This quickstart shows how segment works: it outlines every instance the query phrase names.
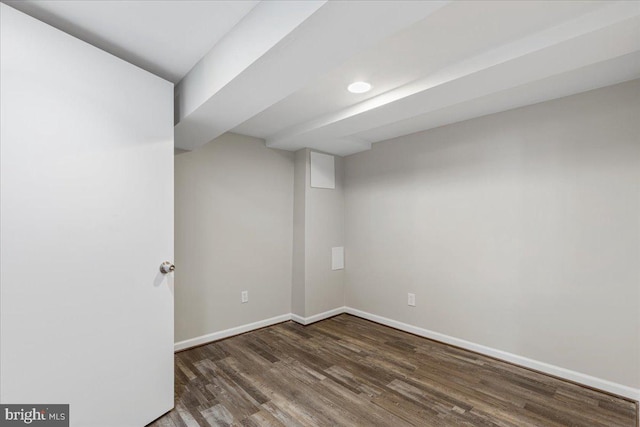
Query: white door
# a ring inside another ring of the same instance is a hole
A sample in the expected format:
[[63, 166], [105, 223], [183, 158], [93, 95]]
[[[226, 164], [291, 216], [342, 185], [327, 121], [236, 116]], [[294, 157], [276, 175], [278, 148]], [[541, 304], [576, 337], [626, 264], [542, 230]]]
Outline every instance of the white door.
[[0, 44], [0, 223], [1, 243], [0, 266], [0, 402], [24, 404], [70, 404], [70, 425], [78, 427], [105, 426], [112, 427], [143, 426], [173, 407], [173, 274], [162, 275], [158, 269], [163, 261], [173, 261], [173, 85], [0, 3], [1, 27]]

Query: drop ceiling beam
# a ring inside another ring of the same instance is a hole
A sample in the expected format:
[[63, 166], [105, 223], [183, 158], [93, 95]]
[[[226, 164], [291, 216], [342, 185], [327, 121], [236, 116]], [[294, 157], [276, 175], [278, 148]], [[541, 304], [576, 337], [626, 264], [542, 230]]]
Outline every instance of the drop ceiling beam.
[[404, 28], [421, 20], [448, 3], [444, 1], [426, 2], [407, 1], [337, 2], [311, 2], [267, 1], [256, 6], [176, 87], [176, 112], [175, 143], [178, 148], [192, 150], [219, 136], [302, 88], [311, 81], [339, 65], [354, 55]]
[[[266, 143], [268, 147], [295, 150], [304, 147], [320, 149], [339, 155], [346, 155], [364, 150], [367, 142], [374, 142], [381, 139], [362, 137], [373, 128], [383, 128], [419, 116], [428, 122], [428, 115], [456, 106], [464, 111], [464, 104], [498, 93], [548, 79], [632, 54], [640, 49], [640, 8], [631, 2], [619, 2], [554, 27], [515, 41], [442, 69], [424, 78], [350, 107], [284, 130], [267, 138]], [[349, 141], [359, 141], [359, 147]], [[474, 111], [481, 111], [476, 104]]]
[[191, 114], [229, 83], [280, 42], [292, 31], [325, 4], [325, 0], [319, 1], [294, 2], [272, 1], [261, 2], [249, 13], [193, 67], [176, 87], [176, 107], [178, 123]]

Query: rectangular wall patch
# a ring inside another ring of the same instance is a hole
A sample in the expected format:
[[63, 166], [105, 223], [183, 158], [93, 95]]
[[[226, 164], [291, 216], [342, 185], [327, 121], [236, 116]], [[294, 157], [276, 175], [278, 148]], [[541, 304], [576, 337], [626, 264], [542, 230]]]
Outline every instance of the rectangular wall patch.
[[334, 156], [315, 152], [310, 152], [310, 165], [311, 187], [318, 188], [335, 189], [335, 171]]
[[344, 268], [344, 247], [333, 247], [332, 250], [332, 270], [339, 270]]

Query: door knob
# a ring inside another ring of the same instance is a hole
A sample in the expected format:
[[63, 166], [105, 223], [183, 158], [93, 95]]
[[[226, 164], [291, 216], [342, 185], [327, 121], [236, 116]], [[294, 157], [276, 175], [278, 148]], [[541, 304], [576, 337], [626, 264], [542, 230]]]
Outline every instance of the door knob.
[[170, 262], [168, 261], [164, 261], [160, 266], [160, 272], [164, 274], [166, 274], [174, 271], [175, 270], [175, 266]]

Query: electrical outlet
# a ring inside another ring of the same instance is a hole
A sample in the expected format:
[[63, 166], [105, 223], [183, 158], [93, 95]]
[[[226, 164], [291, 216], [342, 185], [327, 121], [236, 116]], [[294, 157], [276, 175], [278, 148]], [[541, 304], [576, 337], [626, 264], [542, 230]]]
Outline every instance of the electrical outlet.
[[243, 303], [247, 303], [249, 299], [248, 295], [248, 291], [242, 291], [241, 294], [241, 302]]
[[408, 293], [408, 305], [411, 306], [416, 306], [415, 298], [415, 294], [411, 293]]

